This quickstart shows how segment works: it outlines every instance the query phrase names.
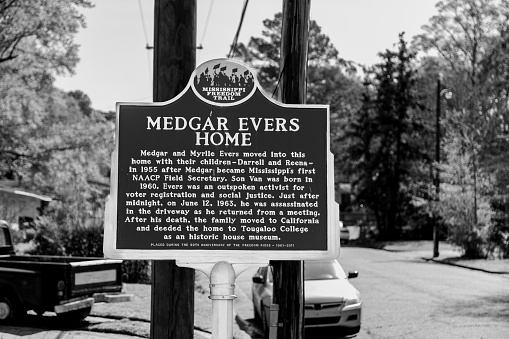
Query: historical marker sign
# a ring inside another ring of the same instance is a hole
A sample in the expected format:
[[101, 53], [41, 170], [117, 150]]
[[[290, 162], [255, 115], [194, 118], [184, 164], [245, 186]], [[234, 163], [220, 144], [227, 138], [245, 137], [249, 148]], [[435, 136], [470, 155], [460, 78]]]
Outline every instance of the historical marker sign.
[[257, 262], [273, 259], [301, 260], [336, 257], [339, 253], [337, 206], [334, 202], [332, 159], [329, 148], [329, 106], [313, 105], [283, 105], [269, 99], [261, 92], [251, 71], [241, 64], [225, 59], [208, 61], [197, 68], [185, 90], [176, 98], [168, 102], [151, 104], [121, 103], [117, 105], [117, 141], [112, 163], [112, 187], [105, 228], [105, 254], [109, 257], [129, 259], [174, 259], [195, 262], [212, 262], [222, 258], [232, 262]]

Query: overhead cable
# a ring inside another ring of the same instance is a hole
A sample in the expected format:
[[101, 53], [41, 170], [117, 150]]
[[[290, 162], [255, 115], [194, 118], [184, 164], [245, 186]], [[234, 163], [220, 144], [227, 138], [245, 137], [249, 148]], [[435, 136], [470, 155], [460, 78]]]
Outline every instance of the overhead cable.
[[142, 0], [138, 0], [139, 10], [141, 18], [141, 21], [145, 38], [146, 45], [146, 49], [153, 49], [153, 46], [150, 46], [148, 42], [148, 38], [145, 21], [142, 8], [141, 1]]
[[245, 0], [244, 2], [243, 9], [241, 15], [240, 21], [238, 26], [236, 34], [232, 43], [230, 51], [228, 55], [228, 58], [231, 58], [237, 46], [238, 37], [239, 37], [245, 14], [247, 8], [248, 2], [248, 0]]
[[152, 84], [152, 80], [151, 61], [151, 56], [149, 51], [154, 48], [152, 47], [154, 46], [150, 46], [148, 40], [148, 36], [144, 17], [141, 2], [141, 0], [138, 0], [139, 10], [141, 18], [141, 21], [145, 38], [147, 54], [147, 60], [149, 76], [149, 85], [151, 88]]
[[208, 29], [208, 26], [211, 15], [212, 10], [214, 2], [214, 0], [211, 0], [205, 24], [200, 42], [200, 43], [197, 47], [197, 49], [203, 49], [203, 42], [205, 38], [206, 33]]

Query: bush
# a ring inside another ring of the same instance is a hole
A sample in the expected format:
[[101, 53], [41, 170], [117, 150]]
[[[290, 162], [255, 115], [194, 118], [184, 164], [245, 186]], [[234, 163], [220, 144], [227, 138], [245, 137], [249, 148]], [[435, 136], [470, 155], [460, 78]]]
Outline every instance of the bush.
[[473, 191], [464, 189], [460, 186], [444, 185], [444, 190], [440, 202], [440, 212], [448, 229], [448, 235], [447, 240], [451, 243], [460, 247], [463, 251], [465, 257], [473, 259], [483, 258], [487, 258], [489, 252], [488, 231], [492, 224], [492, 219], [493, 211], [486, 196], [479, 195], [477, 198], [477, 204], [476, 209], [472, 202], [474, 201]]
[[36, 221], [36, 228], [34, 236], [30, 242], [34, 245], [26, 254], [39, 255], [79, 256], [86, 257], [103, 257], [103, 225], [91, 225], [87, 227], [69, 227], [65, 225], [58, 225], [48, 217], [42, 217]]
[[489, 254], [501, 258], [509, 258], [509, 215], [506, 211], [504, 206], [497, 205], [495, 202], [491, 202], [496, 212], [491, 219], [492, 223], [489, 228], [487, 233], [487, 237], [489, 245]]
[[487, 258], [487, 243], [485, 238], [480, 230], [470, 225], [466, 224], [461, 225], [457, 224], [452, 224], [454, 225], [449, 225], [449, 230], [448, 241], [455, 245], [459, 246], [463, 251], [464, 256], [467, 258], [474, 259]]
[[463, 248], [465, 257], [474, 259], [479, 258], [485, 259], [487, 255], [485, 250], [486, 248], [486, 243], [484, 239], [481, 235], [480, 232], [474, 229], [467, 233], [466, 237], [464, 238], [462, 248]]
[[[26, 251], [27, 254], [36, 255], [52, 255], [63, 256], [86, 257], [103, 257], [103, 225], [91, 225], [87, 227], [67, 227], [53, 223], [49, 218], [42, 218], [37, 221], [37, 228], [34, 238], [30, 241], [32, 245], [30, 249]], [[124, 260], [122, 266], [122, 281], [128, 283], [143, 283], [147, 284], [151, 282], [150, 271], [150, 261], [142, 260]]]
[[136, 283], [149, 284], [151, 281], [151, 268], [150, 261], [144, 260], [124, 260], [122, 266], [122, 281], [126, 283]]
[[[62, 242], [66, 250], [67, 255], [75, 256], [94, 257], [103, 257], [103, 226], [94, 225], [86, 228], [74, 228], [68, 231], [66, 229], [62, 232], [64, 236]], [[65, 237], [65, 232], [68, 235]]]
[[34, 245], [27, 251], [27, 254], [38, 255], [60, 255], [58, 256], [66, 255], [66, 251], [65, 247], [61, 244], [61, 238], [58, 227], [54, 224], [47, 218], [40, 218], [36, 223], [36, 230], [33, 239], [29, 241]]

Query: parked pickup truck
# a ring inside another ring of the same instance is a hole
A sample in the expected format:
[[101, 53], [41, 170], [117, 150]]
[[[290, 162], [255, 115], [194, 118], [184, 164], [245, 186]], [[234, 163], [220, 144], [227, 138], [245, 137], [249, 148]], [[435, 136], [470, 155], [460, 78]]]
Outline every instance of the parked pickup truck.
[[12, 239], [8, 223], [0, 219], [0, 324], [24, 316], [28, 310], [32, 310], [41, 315], [46, 311], [54, 312], [67, 321], [75, 321], [83, 319], [88, 316], [94, 303], [98, 301], [128, 301], [131, 296], [120, 294], [122, 289], [121, 276], [121, 260], [106, 260], [102, 258], [78, 257], [43, 256], [15, 255]]

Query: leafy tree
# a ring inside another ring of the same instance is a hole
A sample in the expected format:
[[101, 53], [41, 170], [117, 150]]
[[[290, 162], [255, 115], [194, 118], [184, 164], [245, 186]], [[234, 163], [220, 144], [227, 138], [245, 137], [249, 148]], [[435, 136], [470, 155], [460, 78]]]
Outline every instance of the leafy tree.
[[[489, 254], [487, 250], [487, 239], [491, 226], [491, 220], [493, 213], [487, 193], [491, 190], [490, 178], [488, 174], [481, 172], [478, 178], [477, 188], [481, 193], [477, 199], [477, 209], [473, 208], [474, 197], [476, 193], [472, 182], [473, 178], [468, 175], [473, 152], [469, 148], [471, 143], [465, 143], [460, 129], [447, 135], [444, 149], [448, 160], [441, 166], [444, 172], [442, 188], [440, 196], [440, 203], [437, 207], [448, 226], [448, 240], [463, 249], [465, 256], [472, 258], [484, 258]], [[472, 215], [477, 212], [477, 216]]]
[[[343, 127], [360, 105], [360, 94], [362, 90], [362, 86], [356, 75], [355, 63], [339, 58], [339, 53], [330, 41], [329, 37], [323, 33], [316, 21], [310, 20], [308, 51], [307, 88], [307, 104], [329, 104], [331, 108], [331, 149], [335, 155], [336, 165], [336, 181], [348, 181], [345, 168], [346, 161], [344, 149], [345, 143], [337, 142], [343, 139]], [[258, 70], [258, 80], [270, 97], [274, 94], [278, 83], [280, 68], [280, 53], [282, 21], [282, 13], [276, 13], [273, 20], [267, 19], [263, 21], [264, 27], [261, 37], [252, 37], [247, 45], [241, 43], [236, 47], [234, 57], [241, 59], [252, 67]]]
[[77, 91], [72, 91], [68, 93], [68, 95], [75, 99], [78, 104], [80, 110], [85, 116], [89, 117], [93, 114], [93, 110], [91, 101], [87, 94], [86, 94], [80, 90], [75, 90]]
[[[72, 73], [78, 60], [78, 47], [74, 40], [74, 35], [84, 24], [84, 19], [78, 9], [91, 7], [91, 3], [85, 0], [51, 1], [0, 0], [0, 179], [10, 179], [18, 181], [21, 186], [55, 197], [49, 207], [45, 218], [41, 219], [35, 239], [39, 250], [68, 255], [99, 254], [101, 239], [96, 236], [102, 232], [105, 191], [90, 182], [103, 182], [109, 174], [109, 156], [113, 142], [113, 133], [111, 123], [105, 119], [103, 114], [92, 109], [90, 100], [86, 94], [80, 91], [65, 92], [54, 87], [54, 74]], [[81, 240], [90, 238], [86, 245]]]
[[372, 190], [372, 180], [375, 176], [376, 169], [373, 165], [373, 148], [377, 146], [376, 137], [377, 130], [376, 125], [375, 93], [370, 76], [370, 70], [365, 70], [364, 90], [362, 94], [362, 105], [346, 120], [341, 133], [338, 137], [338, 144], [344, 145], [344, 149], [343, 156], [339, 159], [335, 159], [345, 163], [344, 170], [349, 174], [352, 179], [355, 190], [356, 201], [361, 204], [365, 204], [369, 206], [374, 210], [378, 210], [376, 196]]
[[21, 58], [9, 62], [10, 69], [3, 64], [0, 65], [6, 72], [0, 74], [0, 124], [2, 128], [0, 134], [0, 177], [17, 180], [28, 179], [35, 173], [44, 172], [44, 163], [49, 160], [54, 152], [76, 149], [86, 147], [90, 149], [94, 148], [98, 140], [102, 140], [107, 136], [111, 137], [111, 133], [105, 133], [105, 120], [97, 113], [90, 115], [88, 110], [82, 111], [78, 102], [70, 95], [53, 87], [52, 80], [35, 70], [29, 68], [15, 67], [23, 59]]
[[[424, 64], [429, 64], [431, 59], [436, 65], [435, 74], [441, 71], [445, 76], [445, 83], [455, 93], [446, 116], [444, 128], [446, 137], [454, 137], [457, 145], [462, 146], [447, 150], [448, 164], [465, 157], [469, 160], [464, 164], [468, 170], [461, 172], [465, 179], [455, 185], [466, 185], [461, 191], [472, 191], [468, 196], [473, 213], [467, 214], [473, 219], [466, 224], [471, 226], [473, 231], [484, 226], [482, 203], [492, 197], [503, 199], [490, 204], [507, 211], [507, 190], [504, 181], [507, 164], [507, 141], [500, 137], [508, 131], [507, 84], [507, 35], [509, 20], [509, 2], [505, 0], [469, 0], [465, 1], [448, 0], [437, 3], [438, 14], [432, 17], [429, 24], [423, 27], [424, 33], [416, 37], [415, 44], [427, 54]], [[496, 180], [490, 180], [491, 186], [489, 190], [484, 188], [483, 181], [486, 176]], [[452, 169], [445, 165], [444, 170]], [[444, 172], [445, 177], [450, 177]]]
[[[73, 39], [79, 28], [84, 27], [84, 18], [79, 12], [79, 8], [88, 8], [92, 6], [87, 0], [58, 1], [48, 1], [0, 0], [0, 78], [0, 161], [0, 177], [21, 181], [42, 170], [46, 161], [54, 151], [62, 151], [91, 145], [94, 136], [88, 129], [87, 123], [97, 120], [92, 116], [89, 98], [79, 92], [65, 93], [53, 87], [54, 74], [65, 73], [72, 73], [78, 60], [78, 46]], [[88, 122], [84, 117], [90, 118]]]
[[[340, 58], [337, 50], [330, 41], [329, 37], [321, 31], [321, 27], [312, 19], [310, 23], [308, 49], [308, 78], [307, 103], [330, 104], [334, 101], [337, 84], [344, 80], [347, 75], [355, 73], [355, 67], [353, 63]], [[252, 37], [247, 45], [241, 43], [235, 48], [234, 57], [239, 58], [254, 68], [258, 70], [258, 79], [262, 87], [271, 95], [276, 88], [278, 82], [280, 69], [280, 54], [282, 19], [282, 13], [277, 13], [273, 20], [267, 19], [263, 22], [265, 28], [262, 32], [263, 37]]]
[[14, 59], [21, 55], [28, 55], [33, 60], [44, 64], [46, 68], [60, 73], [65, 72], [72, 72], [78, 60], [78, 45], [74, 42], [73, 37], [81, 27], [85, 27], [85, 19], [78, 9], [92, 7], [92, 3], [87, 0], [33, 0], [29, 1], [23, 0], [0, 0], [0, 50], [0, 64]]
[[364, 203], [375, 212], [381, 236], [385, 239], [394, 239], [405, 222], [405, 212], [412, 197], [409, 187], [411, 170], [415, 162], [422, 160], [421, 145], [417, 142], [420, 125], [415, 115], [420, 112], [419, 101], [415, 91], [416, 72], [412, 63], [415, 57], [408, 47], [402, 33], [396, 51], [389, 50], [379, 54], [383, 61], [369, 70], [365, 83], [365, 92], [361, 109], [357, 113], [350, 126], [350, 137], [357, 141], [349, 146], [349, 154], [352, 161], [351, 173], [354, 178], [354, 186], [358, 202]]
[[423, 27], [424, 33], [419, 35], [415, 38], [414, 43], [428, 55], [438, 55], [438, 67], [437, 72], [442, 72], [445, 77], [444, 81], [454, 93], [453, 109], [448, 113], [449, 124], [444, 127], [454, 129], [461, 125], [468, 125], [469, 129], [464, 129], [465, 140], [470, 140], [473, 144], [472, 149], [478, 149], [482, 152], [473, 155], [471, 163], [471, 175], [476, 176], [476, 169], [483, 160], [482, 156], [496, 139], [502, 117], [506, 114], [499, 101], [490, 87], [490, 83], [498, 83], [497, 76], [503, 66], [503, 56], [496, 52], [501, 50], [493, 47], [495, 42], [501, 42], [501, 36], [508, 26], [508, 14], [509, 2], [505, 0], [498, 1], [492, 0], [469, 0], [465, 1], [447, 0], [436, 3], [438, 14], [432, 17], [429, 24]]

